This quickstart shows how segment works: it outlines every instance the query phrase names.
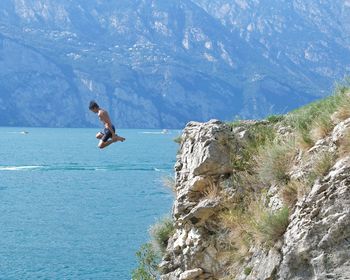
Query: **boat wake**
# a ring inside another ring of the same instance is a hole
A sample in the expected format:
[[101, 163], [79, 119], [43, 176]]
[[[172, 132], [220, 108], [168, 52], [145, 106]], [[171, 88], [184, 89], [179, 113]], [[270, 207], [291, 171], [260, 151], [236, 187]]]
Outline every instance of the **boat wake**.
[[162, 167], [161, 169], [153, 166], [155, 165], [143, 164], [116, 165], [96, 166], [92, 166], [76, 164], [67, 164], [65, 165], [59, 164], [55, 165], [32, 165], [10, 166], [0, 166], [0, 172], [3, 171], [126, 171], [130, 170], [139, 171], [152, 171], [159, 172], [173, 169], [172, 168], [172, 165]]

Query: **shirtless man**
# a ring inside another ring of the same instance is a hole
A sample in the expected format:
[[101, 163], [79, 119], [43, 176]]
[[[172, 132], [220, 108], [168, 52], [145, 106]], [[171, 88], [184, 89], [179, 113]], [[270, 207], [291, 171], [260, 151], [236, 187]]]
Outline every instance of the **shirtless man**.
[[98, 114], [99, 119], [101, 120], [104, 125], [104, 129], [103, 132], [99, 132], [96, 134], [96, 138], [100, 140], [98, 146], [101, 150], [102, 149], [117, 141], [122, 141], [122, 142], [126, 139], [123, 137], [121, 137], [115, 134], [115, 129], [114, 125], [112, 125], [108, 112], [99, 107], [99, 106], [95, 101], [91, 101], [89, 107], [90, 110], [95, 113]]

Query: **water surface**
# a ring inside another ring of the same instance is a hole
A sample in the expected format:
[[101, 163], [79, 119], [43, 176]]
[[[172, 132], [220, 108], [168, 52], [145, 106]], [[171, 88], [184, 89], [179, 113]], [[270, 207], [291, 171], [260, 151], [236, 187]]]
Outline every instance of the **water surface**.
[[[94, 137], [98, 130], [90, 129], [0, 128], [0, 279], [130, 279], [131, 271], [136, 266], [135, 252], [148, 238], [147, 230], [158, 218], [170, 212], [173, 197], [171, 193], [161, 185], [163, 176], [172, 175], [177, 146], [172, 140], [179, 134], [175, 130], [163, 135], [157, 131], [133, 130], [122, 130], [118, 133], [128, 139], [123, 143], [115, 143], [103, 150], [96, 148], [97, 141]], [[25, 134], [20, 131], [30, 132]]]

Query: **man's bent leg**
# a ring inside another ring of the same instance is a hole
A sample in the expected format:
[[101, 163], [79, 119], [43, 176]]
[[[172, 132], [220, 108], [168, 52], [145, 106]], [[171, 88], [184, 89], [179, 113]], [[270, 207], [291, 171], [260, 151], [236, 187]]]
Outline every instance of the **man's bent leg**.
[[114, 140], [110, 139], [110, 140], [103, 142], [105, 141], [100, 140], [99, 144], [98, 145], [99, 148], [102, 149], [108, 146], [114, 142], [115, 142]]
[[99, 139], [100, 139], [105, 135], [103, 133], [99, 132], [96, 134], [96, 138]]
[[121, 141], [121, 142], [125, 141], [125, 138], [120, 136], [116, 134], [113, 139], [114, 142]]

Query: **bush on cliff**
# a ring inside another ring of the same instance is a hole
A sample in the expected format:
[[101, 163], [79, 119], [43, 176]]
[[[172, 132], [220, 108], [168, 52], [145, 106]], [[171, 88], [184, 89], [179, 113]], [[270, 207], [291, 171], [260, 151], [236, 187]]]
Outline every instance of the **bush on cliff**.
[[281, 189], [280, 195], [285, 205], [289, 207], [289, 209], [293, 209], [300, 196], [304, 194], [308, 191], [306, 182], [303, 180], [291, 180], [284, 186]]
[[160, 253], [163, 253], [166, 249], [170, 236], [174, 233], [174, 224], [172, 219], [168, 217], [166, 217], [160, 220], [150, 228], [150, 234], [153, 240], [154, 246]]
[[170, 236], [174, 233], [174, 226], [173, 222], [171, 218], [166, 217], [162, 219], [150, 228], [149, 232], [151, 236], [151, 241], [141, 246], [140, 250], [136, 254], [138, 262], [138, 267], [133, 271], [132, 276], [132, 280], [153, 280], [158, 279], [160, 272], [158, 266], [159, 262], [160, 264], [161, 257], [164, 253]]
[[136, 255], [139, 265], [136, 269], [133, 270], [132, 275], [132, 280], [156, 280], [159, 274], [158, 271], [158, 266], [160, 259], [160, 258], [155, 251], [151, 243], [147, 243], [143, 245], [142, 245], [140, 249], [136, 254]]
[[255, 209], [251, 210], [252, 217], [253, 231], [253, 235], [255, 240], [259, 241], [263, 244], [268, 247], [273, 246], [277, 240], [279, 240], [284, 233], [289, 223], [289, 210], [286, 206], [274, 212], [261, 205], [257, 205]]
[[235, 244], [232, 246], [234, 255], [240, 257], [245, 257], [248, 252], [250, 246], [255, 245], [262, 244], [267, 247], [272, 246], [284, 233], [288, 225], [289, 211], [287, 207], [282, 207], [280, 210], [274, 211], [265, 206], [261, 200], [251, 200], [248, 205], [234, 205], [232, 208], [225, 211], [219, 216], [223, 227], [230, 230], [230, 243]]
[[262, 147], [267, 143], [272, 142], [276, 136], [276, 132], [273, 126], [269, 124], [264, 123], [246, 124], [242, 123], [241, 125], [245, 127], [249, 132], [246, 140], [241, 143], [242, 147], [240, 150], [232, 154], [231, 160], [234, 171], [239, 171], [252, 172], [256, 164], [254, 156], [257, 154], [258, 150]]
[[333, 152], [327, 151], [319, 154], [317, 158], [316, 157], [315, 162], [307, 178], [310, 184], [313, 184], [316, 179], [322, 177], [326, 175], [334, 164], [336, 160], [336, 156]]
[[285, 142], [279, 141], [275, 141], [268, 144], [261, 148], [257, 157], [257, 170], [260, 180], [265, 183], [270, 184], [276, 183], [280, 184], [284, 184], [289, 181], [289, 173], [291, 166], [293, 162], [292, 160], [295, 154], [295, 148], [294, 141]]

